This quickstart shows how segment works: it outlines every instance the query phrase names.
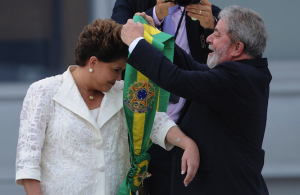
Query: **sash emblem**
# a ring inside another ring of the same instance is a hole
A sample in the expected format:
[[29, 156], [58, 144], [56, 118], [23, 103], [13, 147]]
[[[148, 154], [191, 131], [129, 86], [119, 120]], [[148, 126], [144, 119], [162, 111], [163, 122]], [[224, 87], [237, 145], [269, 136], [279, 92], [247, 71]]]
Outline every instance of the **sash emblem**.
[[155, 95], [156, 93], [155, 88], [150, 82], [146, 81], [135, 81], [128, 89], [126, 99], [123, 100], [125, 104], [131, 111], [141, 113], [145, 113], [151, 110], [152, 108], [152, 104], [155, 99]]

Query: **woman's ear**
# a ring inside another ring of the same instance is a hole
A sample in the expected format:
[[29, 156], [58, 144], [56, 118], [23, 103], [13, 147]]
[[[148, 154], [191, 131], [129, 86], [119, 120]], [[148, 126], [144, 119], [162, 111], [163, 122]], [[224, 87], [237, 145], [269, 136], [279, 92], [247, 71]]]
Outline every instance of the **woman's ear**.
[[90, 68], [94, 68], [94, 67], [98, 61], [97, 57], [93, 56], [91, 56], [89, 60], [89, 66]]

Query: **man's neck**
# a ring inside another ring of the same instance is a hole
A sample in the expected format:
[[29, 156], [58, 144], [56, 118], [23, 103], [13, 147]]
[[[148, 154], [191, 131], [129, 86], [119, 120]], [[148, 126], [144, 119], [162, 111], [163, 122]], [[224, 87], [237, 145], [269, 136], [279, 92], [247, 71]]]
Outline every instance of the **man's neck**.
[[252, 59], [254, 58], [244, 53], [238, 56], [234, 57], [233, 57], [231, 61], [238, 61], [243, 60]]

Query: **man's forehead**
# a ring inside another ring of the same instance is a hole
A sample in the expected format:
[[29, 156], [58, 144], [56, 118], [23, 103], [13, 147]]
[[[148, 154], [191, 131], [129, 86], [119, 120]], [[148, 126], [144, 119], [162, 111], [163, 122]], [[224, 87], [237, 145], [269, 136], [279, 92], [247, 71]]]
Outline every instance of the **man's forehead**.
[[222, 33], [226, 33], [226, 26], [224, 22], [223, 23], [222, 19], [220, 19], [217, 24], [215, 28], [215, 31]]

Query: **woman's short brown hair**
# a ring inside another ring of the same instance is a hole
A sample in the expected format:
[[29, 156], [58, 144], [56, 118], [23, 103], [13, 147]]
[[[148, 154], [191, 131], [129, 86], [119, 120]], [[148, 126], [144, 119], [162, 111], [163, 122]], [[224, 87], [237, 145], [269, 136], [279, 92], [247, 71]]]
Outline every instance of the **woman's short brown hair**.
[[110, 19], [100, 20], [102, 19], [96, 19], [95, 21], [85, 27], [82, 32], [78, 39], [78, 42], [75, 50], [76, 62], [77, 65], [84, 66], [86, 62], [90, 57], [95, 56], [101, 61], [106, 63], [113, 62], [122, 58], [126, 58], [128, 55], [128, 46], [122, 42], [120, 35], [122, 27], [123, 26]]

